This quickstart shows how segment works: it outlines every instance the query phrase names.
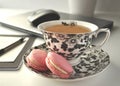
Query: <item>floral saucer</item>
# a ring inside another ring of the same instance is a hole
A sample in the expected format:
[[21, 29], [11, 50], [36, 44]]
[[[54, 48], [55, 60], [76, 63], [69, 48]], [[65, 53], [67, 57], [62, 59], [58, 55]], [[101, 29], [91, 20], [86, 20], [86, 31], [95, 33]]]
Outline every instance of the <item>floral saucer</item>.
[[78, 64], [73, 66], [73, 68], [75, 72], [70, 78], [66, 79], [62, 79], [52, 73], [53, 72], [48, 71], [44, 72], [40, 72], [28, 66], [27, 63], [26, 59], [27, 55], [31, 52], [32, 49], [43, 49], [48, 51], [48, 49], [47, 49], [45, 44], [40, 44], [42, 45], [36, 46], [27, 51], [24, 56], [24, 62], [27, 68], [28, 68], [36, 73], [41, 75], [47, 78], [58, 80], [67, 80], [67, 81], [71, 80], [75, 81], [73, 80], [78, 80], [89, 77], [90, 76], [94, 75], [104, 70], [110, 63], [110, 58], [108, 54], [106, 53], [108, 52], [106, 52], [101, 49], [93, 49], [84, 53], [85, 54], [80, 55], [79, 63]]

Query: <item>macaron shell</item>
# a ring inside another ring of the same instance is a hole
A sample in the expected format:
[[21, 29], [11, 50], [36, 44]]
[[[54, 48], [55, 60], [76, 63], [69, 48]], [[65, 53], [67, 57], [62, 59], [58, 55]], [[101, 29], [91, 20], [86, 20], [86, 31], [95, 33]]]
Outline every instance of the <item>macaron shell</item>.
[[33, 49], [29, 55], [27, 57], [28, 65], [33, 68], [37, 70], [42, 71], [48, 70], [48, 66], [47, 68], [45, 60], [47, 56], [47, 53], [43, 50], [37, 49]]
[[[62, 78], [69, 78], [73, 72], [73, 68], [72, 67], [68, 62], [66, 59], [59, 55], [53, 52], [49, 52], [46, 59], [46, 64], [53, 74], [54, 73], [56, 75], [57, 75]], [[64, 71], [59, 70], [54, 66], [52, 65], [54, 64], [61, 69]], [[52, 62], [53, 64], [51, 64], [51, 60]]]
[[39, 63], [37, 64], [43, 65], [47, 64], [45, 62], [45, 58], [46, 60], [47, 55], [46, 51], [38, 49], [33, 49], [31, 53], [31, 57], [34, 57], [30, 59], [34, 59]]
[[38, 70], [36, 71], [41, 71], [48, 70], [43, 67], [38, 66], [33, 63], [28, 59], [30, 58], [26, 59], [27, 61], [27, 65], [33, 69]]

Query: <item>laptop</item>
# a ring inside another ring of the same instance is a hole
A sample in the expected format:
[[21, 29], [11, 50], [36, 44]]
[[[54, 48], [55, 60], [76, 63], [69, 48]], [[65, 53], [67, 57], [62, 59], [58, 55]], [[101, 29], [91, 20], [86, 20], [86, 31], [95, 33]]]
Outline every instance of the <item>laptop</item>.
[[[29, 12], [21, 14], [20, 14], [13, 16], [8, 17], [4, 19], [1, 19], [0, 22], [1, 25], [9, 28], [12, 29], [26, 33], [30, 35], [34, 35], [36, 36], [43, 37], [41, 32], [35, 27], [31, 25], [31, 23], [27, 20], [28, 16], [29, 16], [34, 12], [32, 11], [33, 12]], [[78, 20], [90, 22], [95, 24], [98, 25], [99, 28], [107, 28], [112, 29], [113, 25], [113, 21], [106, 20], [92, 17], [87, 17], [75, 15], [70, 14], [61, 12], [57, 12], [60, 14], [60, 19], [63, 19], [72, 20], [70, 19], [74, 20]]]

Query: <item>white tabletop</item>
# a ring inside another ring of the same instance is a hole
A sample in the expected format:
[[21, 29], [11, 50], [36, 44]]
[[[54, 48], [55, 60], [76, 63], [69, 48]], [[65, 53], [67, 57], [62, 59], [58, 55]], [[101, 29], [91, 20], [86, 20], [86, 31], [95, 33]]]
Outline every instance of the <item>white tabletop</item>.
[[[110, 39], [105, 44], [102, 48], [105, 51], [110, 55], [111, 62], [109, 66], [103, 71], [90, 78], [85, 79], [78, 81], [69, 82], [65, 82], [53, 80], [46, 78], [43, 77], [31, 71], [23, 64], [20, 70], [16, 71], [0, 71], [0, 86], [49, 86], [47, 85], [52, 86], [119, 86], [120, 84], [120, 53], [119, 49], [120, 49], [119, 43], [120, 45], [120, 14], [111, 14], [99, 13], [95, 15], [97, 17], [114, 21], [114, 26], [111, 33]], [[43, 40], [38, 38], [34, 44], [35, 45], [42, 43], [43, 43]], [[7, 11], [9, 10], [2, 10], [4, 9], [0, 10], [0, 13], [4, 13], [9, 12]], [[16, 12], [18, 11], [12, 10], [11, 10], [12, 12]], [[19, 32], [17, 32], [15, 30], [14, 34]], [[6, 28], [0, 28], [4, 30]], [[23, 33], [18, 33], [21, 34]], [[4, 16], [6, 16], [5, 14]], [[10, 12], [10, 9], [9, 11]], [[1, 16], [2, 14], [0, 15]]]

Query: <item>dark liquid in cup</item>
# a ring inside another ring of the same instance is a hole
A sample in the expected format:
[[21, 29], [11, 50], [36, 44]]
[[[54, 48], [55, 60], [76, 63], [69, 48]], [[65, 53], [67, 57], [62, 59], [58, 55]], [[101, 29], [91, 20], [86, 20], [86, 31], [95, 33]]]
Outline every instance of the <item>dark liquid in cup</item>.
[[85, 33], [90, 32], [92, 31], [88, 28], [83, 26], [77, 25], [73, 26], [69, 25], [68, 26], [64, 25], [60, 24], [62, 25], [57, 25], [51, 26], [47, 28], [46, 27], [46, 31], [54, 32], [61, 33], [72, 33], [70, 34], [75, 33]]

